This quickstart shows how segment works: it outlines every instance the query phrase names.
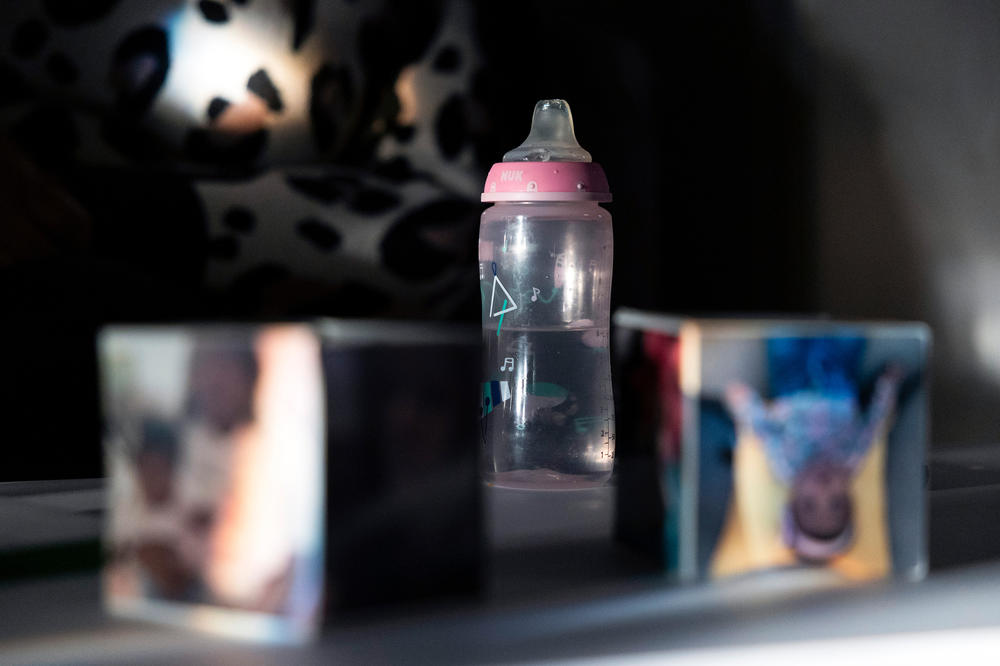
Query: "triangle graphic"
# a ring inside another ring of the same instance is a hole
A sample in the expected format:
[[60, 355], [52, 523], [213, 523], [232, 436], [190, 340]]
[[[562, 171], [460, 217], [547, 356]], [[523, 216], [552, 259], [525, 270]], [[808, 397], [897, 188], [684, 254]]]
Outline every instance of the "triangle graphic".
[[[500, 281], [498, 276], [494, 274], [494, 279], [491, 297], [491, 302], [490, 309], [491, 313], [490, 318], [497, 317], [506, 313], [517, 309], [518, 307], [508, 291]], [[498, 311], [496, 309], [497, 306], [495, 302], [498, 285], [506, 299], [508, 304], [506, 308]]]

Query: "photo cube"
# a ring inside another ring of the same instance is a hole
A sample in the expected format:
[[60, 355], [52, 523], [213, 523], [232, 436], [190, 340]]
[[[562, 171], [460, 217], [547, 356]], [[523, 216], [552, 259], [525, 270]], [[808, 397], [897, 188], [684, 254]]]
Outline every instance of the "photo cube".
[[615, 314], [615, 347], [619, 421], [617, 538], [650, 553], [679, 580], [720, 579], [757, 572], [821, 568], [846, 581], [868, 581], [892, 575], [918, 579], [926, 573], [925, 466], [928, 432], [927, 359], [931, 335], [924, 324], [808, 320], [688, 319], [624, 310]]

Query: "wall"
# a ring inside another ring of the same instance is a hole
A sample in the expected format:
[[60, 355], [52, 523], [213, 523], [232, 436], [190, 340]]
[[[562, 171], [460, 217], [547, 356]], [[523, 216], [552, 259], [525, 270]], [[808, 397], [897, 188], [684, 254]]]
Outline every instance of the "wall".
[[1000, 178], [1000, 6], [986, 2], [821, 2], [798, 0], [803, 29], [814, 51], [816, 162], [817, 281], [814, 286], [816, 306], [838, 316], [907, 318], [927, 321], [935, 332], [933, 441], [937, 444], [997, 441], [1000, 430]]

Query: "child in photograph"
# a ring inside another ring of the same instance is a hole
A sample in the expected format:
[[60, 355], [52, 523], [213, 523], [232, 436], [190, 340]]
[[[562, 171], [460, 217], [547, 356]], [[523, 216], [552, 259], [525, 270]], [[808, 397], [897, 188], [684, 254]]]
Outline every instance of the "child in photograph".
[[721, 537], [711, 563], [712, 576], [724, 576], [755, 569], [803, 564], [825, 564], [851, 579], [869, 579], [886, 575], [891, 567], [886, 521], [885, 476], [886, 439], [892, 424], [901, 372], [891, 366], [878, 377], [866, 410], [862, 407], [857, 376], [865, 342], [860, 337], [829, 338], [774, 338], [767, 341], [768, 373], [772, 399], [765, 401], [756, 390], [739, 381], [730, 382], [724, 399], [737, 430], [733, 458], [733, 495]]
[[184, 563], [177, 546], [183, 530], [184, 518], [180, 505], [176, 474], [181, 454], [175, 426], [164, 419], [146, 417], [141, 420], [138, 444], [131, 456], [122, 455], [113, 462], [119, 467], [112, 475], [111, 492], [115, 507], [111, 524], [113, 573], [110, 582], [115, 592], [126, 596], [146, 595], [167, 599], [188, 599], [197, 574], [193, 568]]

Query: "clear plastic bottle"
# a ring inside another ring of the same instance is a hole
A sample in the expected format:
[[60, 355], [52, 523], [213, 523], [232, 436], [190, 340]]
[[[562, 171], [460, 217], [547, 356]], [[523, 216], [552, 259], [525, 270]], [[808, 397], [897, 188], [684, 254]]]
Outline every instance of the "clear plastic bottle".
[[573, 489], [605, 484], [613, 471], [615, 427], [608, 341], [613, 249], [611, 215], [598, 204], [612, 200], [603, 170], [576, 141], [569, 105], [560, 99], [537, 102], [528, 139], [490, 170], [482, 201], [495, 203], [483, 213], [480, 230], [479, 259], [484, 355], [484, 379], [481, 406], [485, 481], [499, 486], [541, 489]]

